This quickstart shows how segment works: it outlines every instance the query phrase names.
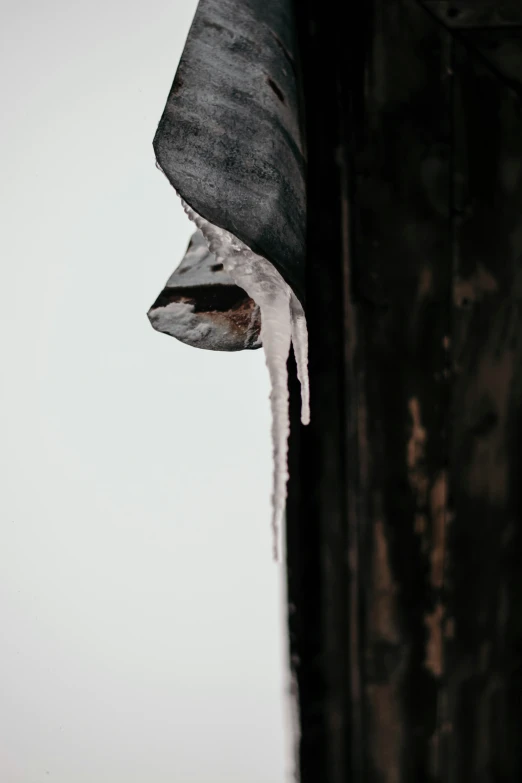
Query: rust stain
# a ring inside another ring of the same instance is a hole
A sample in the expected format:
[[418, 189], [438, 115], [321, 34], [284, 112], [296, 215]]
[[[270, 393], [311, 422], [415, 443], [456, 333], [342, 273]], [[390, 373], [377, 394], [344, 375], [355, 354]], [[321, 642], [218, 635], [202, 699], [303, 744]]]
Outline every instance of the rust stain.
[[498, 283], [486, 268], [482, 264], [478, 264], [474, 273], [471, 277], [464, 279], [460, 278], [455, 281], [453, 293], [456, 307], [464, 307], [474, 302], [481, 301], [486, 294], [495, 294], [498, 290]]
[[380, 640], [384, 640], [392, 644], [399, 644], [400, 638], [396, 614], [396, 601], [397, 587], [393, 579], [389, 560], [388, 545], [382, 520], [376, 520], [374, 532], [373, 584], [372, 619], [372, 631]]
[[419, 271], [418, 283], [416, 295], [411, 316], [411, 333], [414, 340], [419, 328], [419, 323], [422, 316], [424, 302], [428, 299], [432, 291], [433, 281], [433, 272], [431, 266], [425, 266]]
[[[201, 347], [226, 345], [228, 350], [237, 350], [253, 347], [260, 342], [261, 320], [259, 306], [240, 289], [234, 286], [216, 285], [204, 285], [185, 288], [181, 287], [166, 287], [159, 295], [149, 312], [152, 324], [156, 328], [154, 317], [163, 308], [173, 304], [191, 305], [194, 324], [198, 322], [206, 326], [204, 343]], [[183, 321], [173, 312], [171, 316], [171, 323], [173, 330], [178, 324], [178, 330], [166, 332], [176, 336], [181, 340], [191, 343]]]
[[425, 429], [422, 425], [419, 400], [416, 398], [411, 398], [408, 403], [408, 406], [412, 420], [412, 430], [410, 439], [408, 442], [407, 459], [407, 463], [410, 470], [415, 470], [420, 460], [424, 455], [424, 449], [427, 438], [427, 434]]
[[447, 618], [446, 620], [444, 634], [446, 639], [453, 639], [455, 636], [455, 618]]
[[427, 530], [427, 520], [426, 515], [418, 512], [415, 516], [414, 528], [416, 535], [424, 535]]
[[427, 297], [431, 290], [433, 279], [433, 272], [431, 266], [427, 266], [422, 269], [419, 276], [419, 284], [417, 294], [417, 300], [420, 301]]
[[425, 666], [436, 678], [440, 678], [444, 671], [443, 629], [443, 623], [445, 615], [445, 609], [440, 600], [436, 605], [434, 611], [425, 617], [425, 624], [428, 630], [428, 639], [426, 647], [426, 653]]
[[368, 685], [367, 694], [370, 706], [370, 711], [371, 761], [379, 776], [378, 780], [384, 783], [401, 783], [402, 777], [401, 753], [404, 740], [404, 735], [402, 722], [398, 713], [398, 690], [389, 685]]
[[445, 558], [447, 509], [448, 483], [448, 477], [446, 471], [442, 471], [437, 477], [431, 489], [430, 496], [430, 504], [432, 528], [431, 571], [431, 583], [433, 588], [438, 589], [442, 588], [444, 580], [444, 568]]
[[414, 531], [422, 539], [421, 550], [425, 553], [429, 549], [428, 531], [427, 504], [430, 480], [425, 467], [425, 451], [427, 439], [427, 433], [422, 424], [420, 404], [418, 398], [414, 397], [408, 401], [408, 407], [411, 419], [411, 431], [406, 450], [406, 458], [409, 484], [415, 498], [417, 509], [414, 520]]
[[[449, 737], [452, 735], [454, 727], [452, 722], [448, 719], [442, 719], [440, 725], [432, 735], [430, 739], [430, 753], [429, 762], [432, 780], [440, 780], [441, 770], [441, 751], [443, 747], [447, 742]], [[447, 695], [443, 689], [439, 690], [439, 708], [443, 713], [447, 713]]]
[[[407, 654], [403, 648], [397, 665], [387, 673], [386, 682], [371, 682], [366, 686], [371, 754], [372, 762], [382, 783], [400, 783], [402, 774], [403, 720], [400, 694], [403, 675], [406, 663]], [[396, 601], [397, 587], [393, 577], [389, 555], [389, 547], [383, 522], [378, 519], [374, 527], [374, 545], [372, 571], [371, 641], [370, 646], [385, 642], [398, 648], [403, 642], [398, 622]]]
[[411, 434], [407, 444], [407, 462], [410, 485], [417, 498], [417, 506], [423, 506], [426, 504], [429, 481], [424, 465], [425, 451], [425, 447], [427, 439], [427, 434], [426, 429], [422, 426], [420, 404], [418, 398], [411, 398], [408, 403], [409, 410], [412, 422]]

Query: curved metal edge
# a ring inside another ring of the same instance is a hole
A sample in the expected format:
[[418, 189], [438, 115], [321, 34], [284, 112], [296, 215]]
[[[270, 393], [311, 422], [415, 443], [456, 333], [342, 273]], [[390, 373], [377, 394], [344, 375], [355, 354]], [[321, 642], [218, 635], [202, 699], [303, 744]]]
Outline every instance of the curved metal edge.
[[154, 148], [158, 164], [181, 197], [198, 213], [211, 223], [232, 233], [257, 253], [272, 262], [300, 300], [304, 302], [306, 208], [305, 203], [305, 154], [301, 121], [300, 90], [292, 0], [200, 0], [166, 106], [154, 139]]
[[234, 351], [259, 348], [261, 344], [260, 335], [261, 323], [259, 309], [253, 300], [240, 288], [236, 286], [207, 247], [201, 231], [197, 231], [192, 237], [186, 253], [181, 263], [168, 280], [165, 286], [147, 313], [150, 322], [154, 329], [174, 337], [190, 346], [211, 350]]

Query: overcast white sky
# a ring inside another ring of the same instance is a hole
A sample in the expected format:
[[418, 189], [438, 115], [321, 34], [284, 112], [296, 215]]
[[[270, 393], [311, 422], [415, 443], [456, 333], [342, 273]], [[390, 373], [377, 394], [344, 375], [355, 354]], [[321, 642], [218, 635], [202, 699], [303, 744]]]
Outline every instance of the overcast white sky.
[[152, 330], [145, 313], [185, 251], [191, 228], [165, 178], [155, 168], [151, 144], [196, 5], [194, 0], [0, 0], [1, 16], [0, 235], [0, 349], [4, 371], [0, 389], [0, 457], [3, 482], [0, 504], [0, 780], [4, 783], [281, 783], [284, 779], [284, 647], [281, 570], [271, 561], [268, 379], [261, 351], [223, 354], [194, 350]]

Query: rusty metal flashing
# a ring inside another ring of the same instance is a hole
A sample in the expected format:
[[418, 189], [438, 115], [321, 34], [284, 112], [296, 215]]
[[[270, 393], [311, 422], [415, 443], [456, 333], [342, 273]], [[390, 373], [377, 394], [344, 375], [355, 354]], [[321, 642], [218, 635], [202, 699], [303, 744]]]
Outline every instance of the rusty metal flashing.
[[[182, 199], [208, 222], [233, 234], [257, 254], [265, 258], [276, 268], [303, 304], [305, 295], [305, 150], [302, 132], [299, 73], [292, 0], [200, 0], [178, 69], [153, 142], [159, 166]], [[229, 310], [221, 297], [231, 295], [229, 286], [223, 287], [217, 280], [196, 286], [193, 315], [210, 327], [209, 339], [192, 340], [190, 344], [225, 350], [253, 347], [248, 314], [253, 309], [247, 298], [238, 309]], [[211, 311], [197, 300], [199, 295], [209, 296], [208, 285], [217, 285], [215, 297], [217, 309]], [[172, 307], [169, 332], [184, 340], [185, 330], [174, 327], [175, 314]]]
[[193, 236], [182, 262], [169, 279], [147, 314], [151, 323], [156, 330], [172, 336], [191, 346], [205, 349], [232, 351], [261, 347], [260, 332], [261, 326], [259, 308], [243, 290], [237, 286], [209, 250], [201, 232], [197, 231]]

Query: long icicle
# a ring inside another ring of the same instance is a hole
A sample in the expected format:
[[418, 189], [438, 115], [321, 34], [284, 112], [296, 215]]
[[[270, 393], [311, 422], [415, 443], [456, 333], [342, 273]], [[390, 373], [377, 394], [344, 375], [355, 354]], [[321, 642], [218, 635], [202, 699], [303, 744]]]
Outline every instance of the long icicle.
[[270, 399], [272, 419], [273, 473], [272, 509], [273, 557], [278, 559], [280, 529], [286, 505], [288, 470], [289, 402], [287, 363], [291, 345], [293, 344], [301, 390], [301, 422], [308, 425], [310, 418], [308, 368], [308, 338], [305, 314], [301, 304], [275, 267], [266, 259], [256, 254], [242, 242], [229, 232], [210, 223], [199, 215], [182, 200], [186, 213], [202, 232], [210, 249], [238, 286], [242, 288], [259, 307], [261, 314], [261, 339], [271, 383]]

